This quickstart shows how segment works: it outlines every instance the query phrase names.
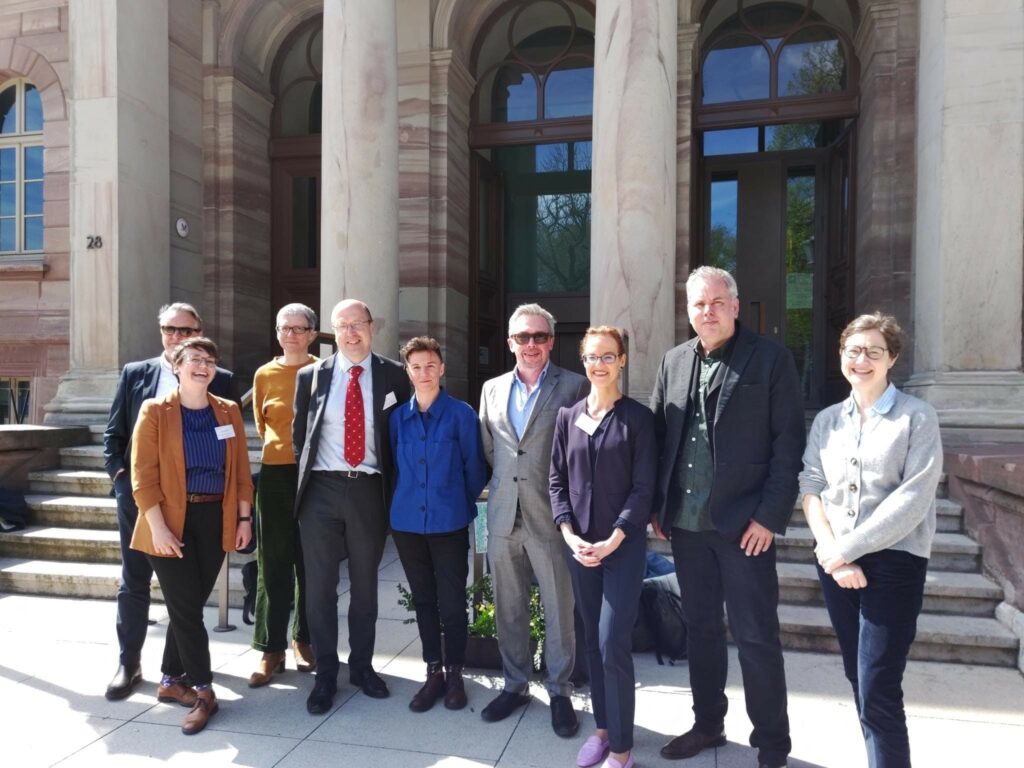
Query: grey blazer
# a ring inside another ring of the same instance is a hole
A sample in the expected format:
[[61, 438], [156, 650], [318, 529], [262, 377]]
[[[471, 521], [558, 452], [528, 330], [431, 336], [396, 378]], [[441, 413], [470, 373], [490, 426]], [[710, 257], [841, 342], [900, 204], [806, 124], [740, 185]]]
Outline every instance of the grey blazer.
[[555, 421], [560, 408], [571, 405], [587, 395], [589, 384], [583, 376], [558, 367], [551, 363], [520, 441], [508, 417], [508, 405], [513, 379], [512, 371], [485, 382], [482, 390], [480, 409], [481, 434], [486, 458], [493, 470], [489, 488], [487, 525], [490, 533], [508, 537], [515, 523], [517, 506], [521, 509], [528, 535], [552, 538], [561, 535], [553, 524], [548, 486]]

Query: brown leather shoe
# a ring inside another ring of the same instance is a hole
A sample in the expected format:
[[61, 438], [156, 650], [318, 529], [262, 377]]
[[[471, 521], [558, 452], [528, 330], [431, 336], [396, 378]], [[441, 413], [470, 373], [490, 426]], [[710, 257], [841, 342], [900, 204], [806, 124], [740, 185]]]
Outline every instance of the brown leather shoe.
[[454, 665], [446, 668], [445, 673], [445, 686], [444, 707], [450, 710], [458, 710], [462, 709], [467, 705], [467, 701], [462, 674], [463, 669], [462, 665]]
[[673, 760], [689, 758], [696, 755], [705, 749], [726, 745], [726, 738], [724, 734], [710, 735], [699, 732], [694, 728], [685, 733], [673, 739], [667, 744], [661, 748], [660, 753], [663, 758]]
[[310, 672], [315, 670], [316, 666], [316, 659], [311, 644], [293, 640], [292, 643], [292, 648], [297, 670], [301, 672]]
[[438, 698], [445, 694], [445, 681], [444, 670], [439, 662], [428, 663], [426, 682], [410, 701], [409, 708], [415, 712], [425, 712], [432, 708]]
[[251, 689], [267, 685], [275, 672], [283, 672], [285, 668], [285, 652], [265, 652], [258, 664], [257, 669], [249, 678], [248, 685]]
[[184, 735], [193, 735], [203, 730], [212, 716], [218, 711], [219, 707], [212, 686], [196, 691], [197, 697], [195, 703], [190, 711], [184, 718], [181, 729]]
[[177, 703], [186, 707], [192, 707], [195, 703], [197, 696], [196, 690], [186, 685], [179, 680], [168, 686], [159, 684], [157, 688], [157, 695], [158, 701], [165, 703]]

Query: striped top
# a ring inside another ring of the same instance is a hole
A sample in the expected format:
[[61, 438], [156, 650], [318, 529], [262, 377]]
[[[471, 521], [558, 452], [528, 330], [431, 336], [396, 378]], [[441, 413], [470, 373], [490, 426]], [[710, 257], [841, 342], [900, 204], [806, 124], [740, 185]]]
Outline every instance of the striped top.
[[190, 494], [222, 494], [224, 490], [225, 452], [226, 441], [218, 439], [215, 431], [218, 425], [211, 406], [195, 410], [182, 406], [181, 410], [186, 473], [186, 492]]

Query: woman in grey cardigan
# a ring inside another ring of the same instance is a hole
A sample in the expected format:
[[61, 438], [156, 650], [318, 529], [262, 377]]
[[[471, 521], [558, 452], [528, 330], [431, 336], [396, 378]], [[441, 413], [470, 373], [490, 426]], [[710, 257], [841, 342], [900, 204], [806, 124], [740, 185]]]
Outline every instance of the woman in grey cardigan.
[[826, 605], [840, 645], [846, 675], [852, 685], [871, 768], [906, 768], [911, 765], [901, 682], [922, 604], [926, 570], [936, 525], [935, 494], [942, 468], [942, 450], [937, 416], [931, 405], [899, 391], [888, 380], [888, 372], [901, 352], [902, 332], [893, 317], [877, 313], [853, 319], [840, 336], [841, 369], [852, 388], [850, 398], [821, 412], [814, 421], [808, 441], [799, 485], [804, 513], [816, 539], [815, 553]]

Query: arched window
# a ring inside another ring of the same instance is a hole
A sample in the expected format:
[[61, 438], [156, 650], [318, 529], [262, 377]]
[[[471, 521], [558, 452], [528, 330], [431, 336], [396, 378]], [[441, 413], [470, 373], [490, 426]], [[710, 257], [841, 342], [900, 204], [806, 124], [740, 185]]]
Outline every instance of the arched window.
[[290, 137], [321, 134], [322, 86], [322, 18], [318, 17], [297, 33], [290, 43], [287, 51], [279, 58], [273, 78], [273, 88], [275, 96], [274, 133], [275, 137]]
[[6, 81], [0, 87], [0, 254], [43, 251], [43, 114], [41, 98], [35, 85], [23, 79]]
[[702, 55], [697, 87], [697, 123], [699, 128], [797, 121], [812, 113], [818, 117], [846, 118], [856, 113], [858, 75], [850, 35], [855, 21], [854, 12], [847, 0], [789, 0], [785, 2], [767, 2], [763, 0], [721, 0], [708, 6], [702, 25]]

